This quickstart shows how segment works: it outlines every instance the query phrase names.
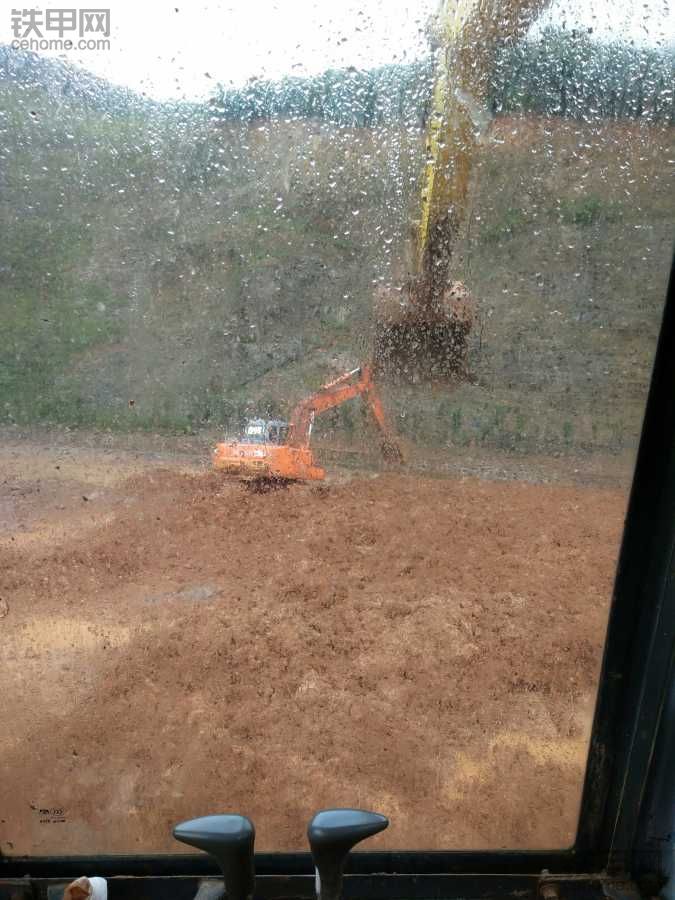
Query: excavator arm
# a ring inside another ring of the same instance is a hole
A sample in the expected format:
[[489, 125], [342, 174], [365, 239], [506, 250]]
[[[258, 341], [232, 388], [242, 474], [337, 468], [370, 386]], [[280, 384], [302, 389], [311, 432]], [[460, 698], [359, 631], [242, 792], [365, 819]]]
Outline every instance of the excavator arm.
[[441, 0], [431, 36], [438, 52], [431, 106], [427, 121], [425, 165], [422, 175], [418, 213], [415, 220], [406, 273], [395, 288], [379, 288], [375, 298], [374, 363], [378, 375], [420, 383], [429, 380], [454, 382], [468, 380], [468, 340], [476, 314], [475, 303], [465, 285], [457, 279], [456, 242], [469, 213], [471, 180], [474, 176], [480, 143], [485, 139], [492, 115], [489, 105], [491, 80], [500, 47], [523, 36], [549, 0]]
[[418, 291], [415, 298], [420, 305], [432, 305], [445, 285], [457, 233], [468, 212], [469, 186], [479, 146], [491, 120], [488, 102], [490, 82], [499, 48], [523, 35], [549, 0], [441, 0], [432, 37], [439, 47], [439, 57], [426, 136], [426, 163], [423, 175], [419, 216], [416, 226], [413, 275], [418, 279]]
[[288, 442], [289, 446], [308, 450], [313, 422], [316, 414], [338, 406], [358, 396], [362, 397], [369, 407], [382, 436], [381, 450], [386, 459], [402, 461], [402, 453], [389, 428], [382, 403], [372, 378], [372, 372], [370, 366], [361, 366], [324, 385], [314, 394], [298, 403], [292, 413], [289, 425]]

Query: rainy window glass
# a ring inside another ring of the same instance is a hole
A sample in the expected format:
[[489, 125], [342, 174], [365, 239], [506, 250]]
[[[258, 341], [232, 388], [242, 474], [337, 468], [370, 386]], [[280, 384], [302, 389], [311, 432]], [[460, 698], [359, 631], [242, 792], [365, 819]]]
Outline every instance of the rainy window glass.
[[239, 812], [256, 821], [258, 850], [304, 850], [307, 819], [323, 806], [377, 809], [392, 823], [368, 848], [552, 848], [573, 843], [617, 555], [672, 252], [675, 19], [668, 3], [502, 1], [492, 4], [419, 2], [142, 4], [113, 0], [109, 9], [5, 8], [0, 17], [0, 645], [3, 729], [0, 738], [0, 850], [4, 855], [181, 852], [170, 831], [175, 823], [211, 812]]

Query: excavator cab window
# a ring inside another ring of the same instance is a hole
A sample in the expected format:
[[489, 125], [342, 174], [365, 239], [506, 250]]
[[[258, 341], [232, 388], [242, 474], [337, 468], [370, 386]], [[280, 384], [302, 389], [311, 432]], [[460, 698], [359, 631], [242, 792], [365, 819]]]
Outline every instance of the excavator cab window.
[[[391, 817], [362, 872], [447, 875], [472, 862], [463, 853], [492, 852], [492, 870], [508, 879], [526, 855], [531, 871], [551, 870], [595, 865], [589, 848], [629, 839], [611, 820], [629, 783], [620, 762], [652, 749], [653, 732], [628, 719], [664, 708], [662, 692], [642, 685], [642, 660], [672, 632], [649, 616], [665, 609], [675, 505], [671, 429], [675, 391], [672, 309], [662, 317], [674, 242], [675, 0], [321, 0], [183, 3], [107, 0], [105, 9], [61, 8], [31, 0], [0, 12], [0, 858], [21, 878], [35, 859], [70, 858], [60, 871], [79, 876], [78, 861], [138, 858], [135, 874], [168, 857], [173, 875], [197, 865], [171, 836], [174, 823], [208, 813], [242, 813], [254, 819], [262, 872], [283, 852], [289, 878], [311, 874], [305, 839], [306, 822], [320, 806], [369, 807]], [[409, 887], [441, 898], [435, 882], [410, 882]], [[411, 898], [380, 881], [378, 897]], [[627, 797], [636, 810], [645, 791], [636, 783]]]
[[266, 442], [266, 427], [264, 423], [258, 422], [249, 422], [246, 426], [242, 438], [242, 442], [247, 443], [258, 444]]

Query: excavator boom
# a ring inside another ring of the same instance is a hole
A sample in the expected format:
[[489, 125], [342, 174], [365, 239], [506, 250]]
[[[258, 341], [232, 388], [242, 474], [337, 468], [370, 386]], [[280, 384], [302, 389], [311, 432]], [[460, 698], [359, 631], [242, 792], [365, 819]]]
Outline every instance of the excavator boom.
[[363, 366], [349, 372], [326, 384], [317, 392], [299, 403], [293, 411], [290, 422], [288, 442], [290, 446], [309, 447], [312, 425], [316, 414], [338, 406], [358, 396], [362, 396], [367, 403], [381, 434], [383, 452], [386, 458], [401, 458], [400, 450], [390, 431], [380, 397], [374, 385], [370, 366]]
[[537, 15], [547, 4], [549, 0], [442, 0], [436, 20], [434, 38], [440, 50], [426, 137], [426, 162], [422, 182], [420, 210], [415, 235], [414, 276], [423, 279], [425, 287], [418, 297], [419, 302], [432, 302], [434, 292], [438, 292], [446, 281], [453, 247], [460, 226], [467, 217], [469, 188], [478, 148], [493, 117], [488, 107], [491, 77], [499, 48], [525, 34]]

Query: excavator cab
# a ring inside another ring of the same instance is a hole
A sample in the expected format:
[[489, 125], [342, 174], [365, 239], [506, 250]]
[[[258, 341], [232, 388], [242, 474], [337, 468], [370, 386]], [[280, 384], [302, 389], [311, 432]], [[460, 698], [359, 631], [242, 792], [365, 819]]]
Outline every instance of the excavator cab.
[[311, 480], [321, 479], [325, 476], [322, 468], [315, 466], [309, 449], [303, 450], [288, 446], [289, 425], [285, 420], [255, 418], [247, 421], [240, 436], [234, 440], [227, 440], [217, 444], [213, 452], [213, 463], [216, 468], [244, 479]]
[[249, 444], [285, 444], [288, 432], [288, 423], [282, 420], [275, 419], [271, 420], [267, 420], [259, 418], [255, 418], [247, 421], [240, 439], [240, 443]]

